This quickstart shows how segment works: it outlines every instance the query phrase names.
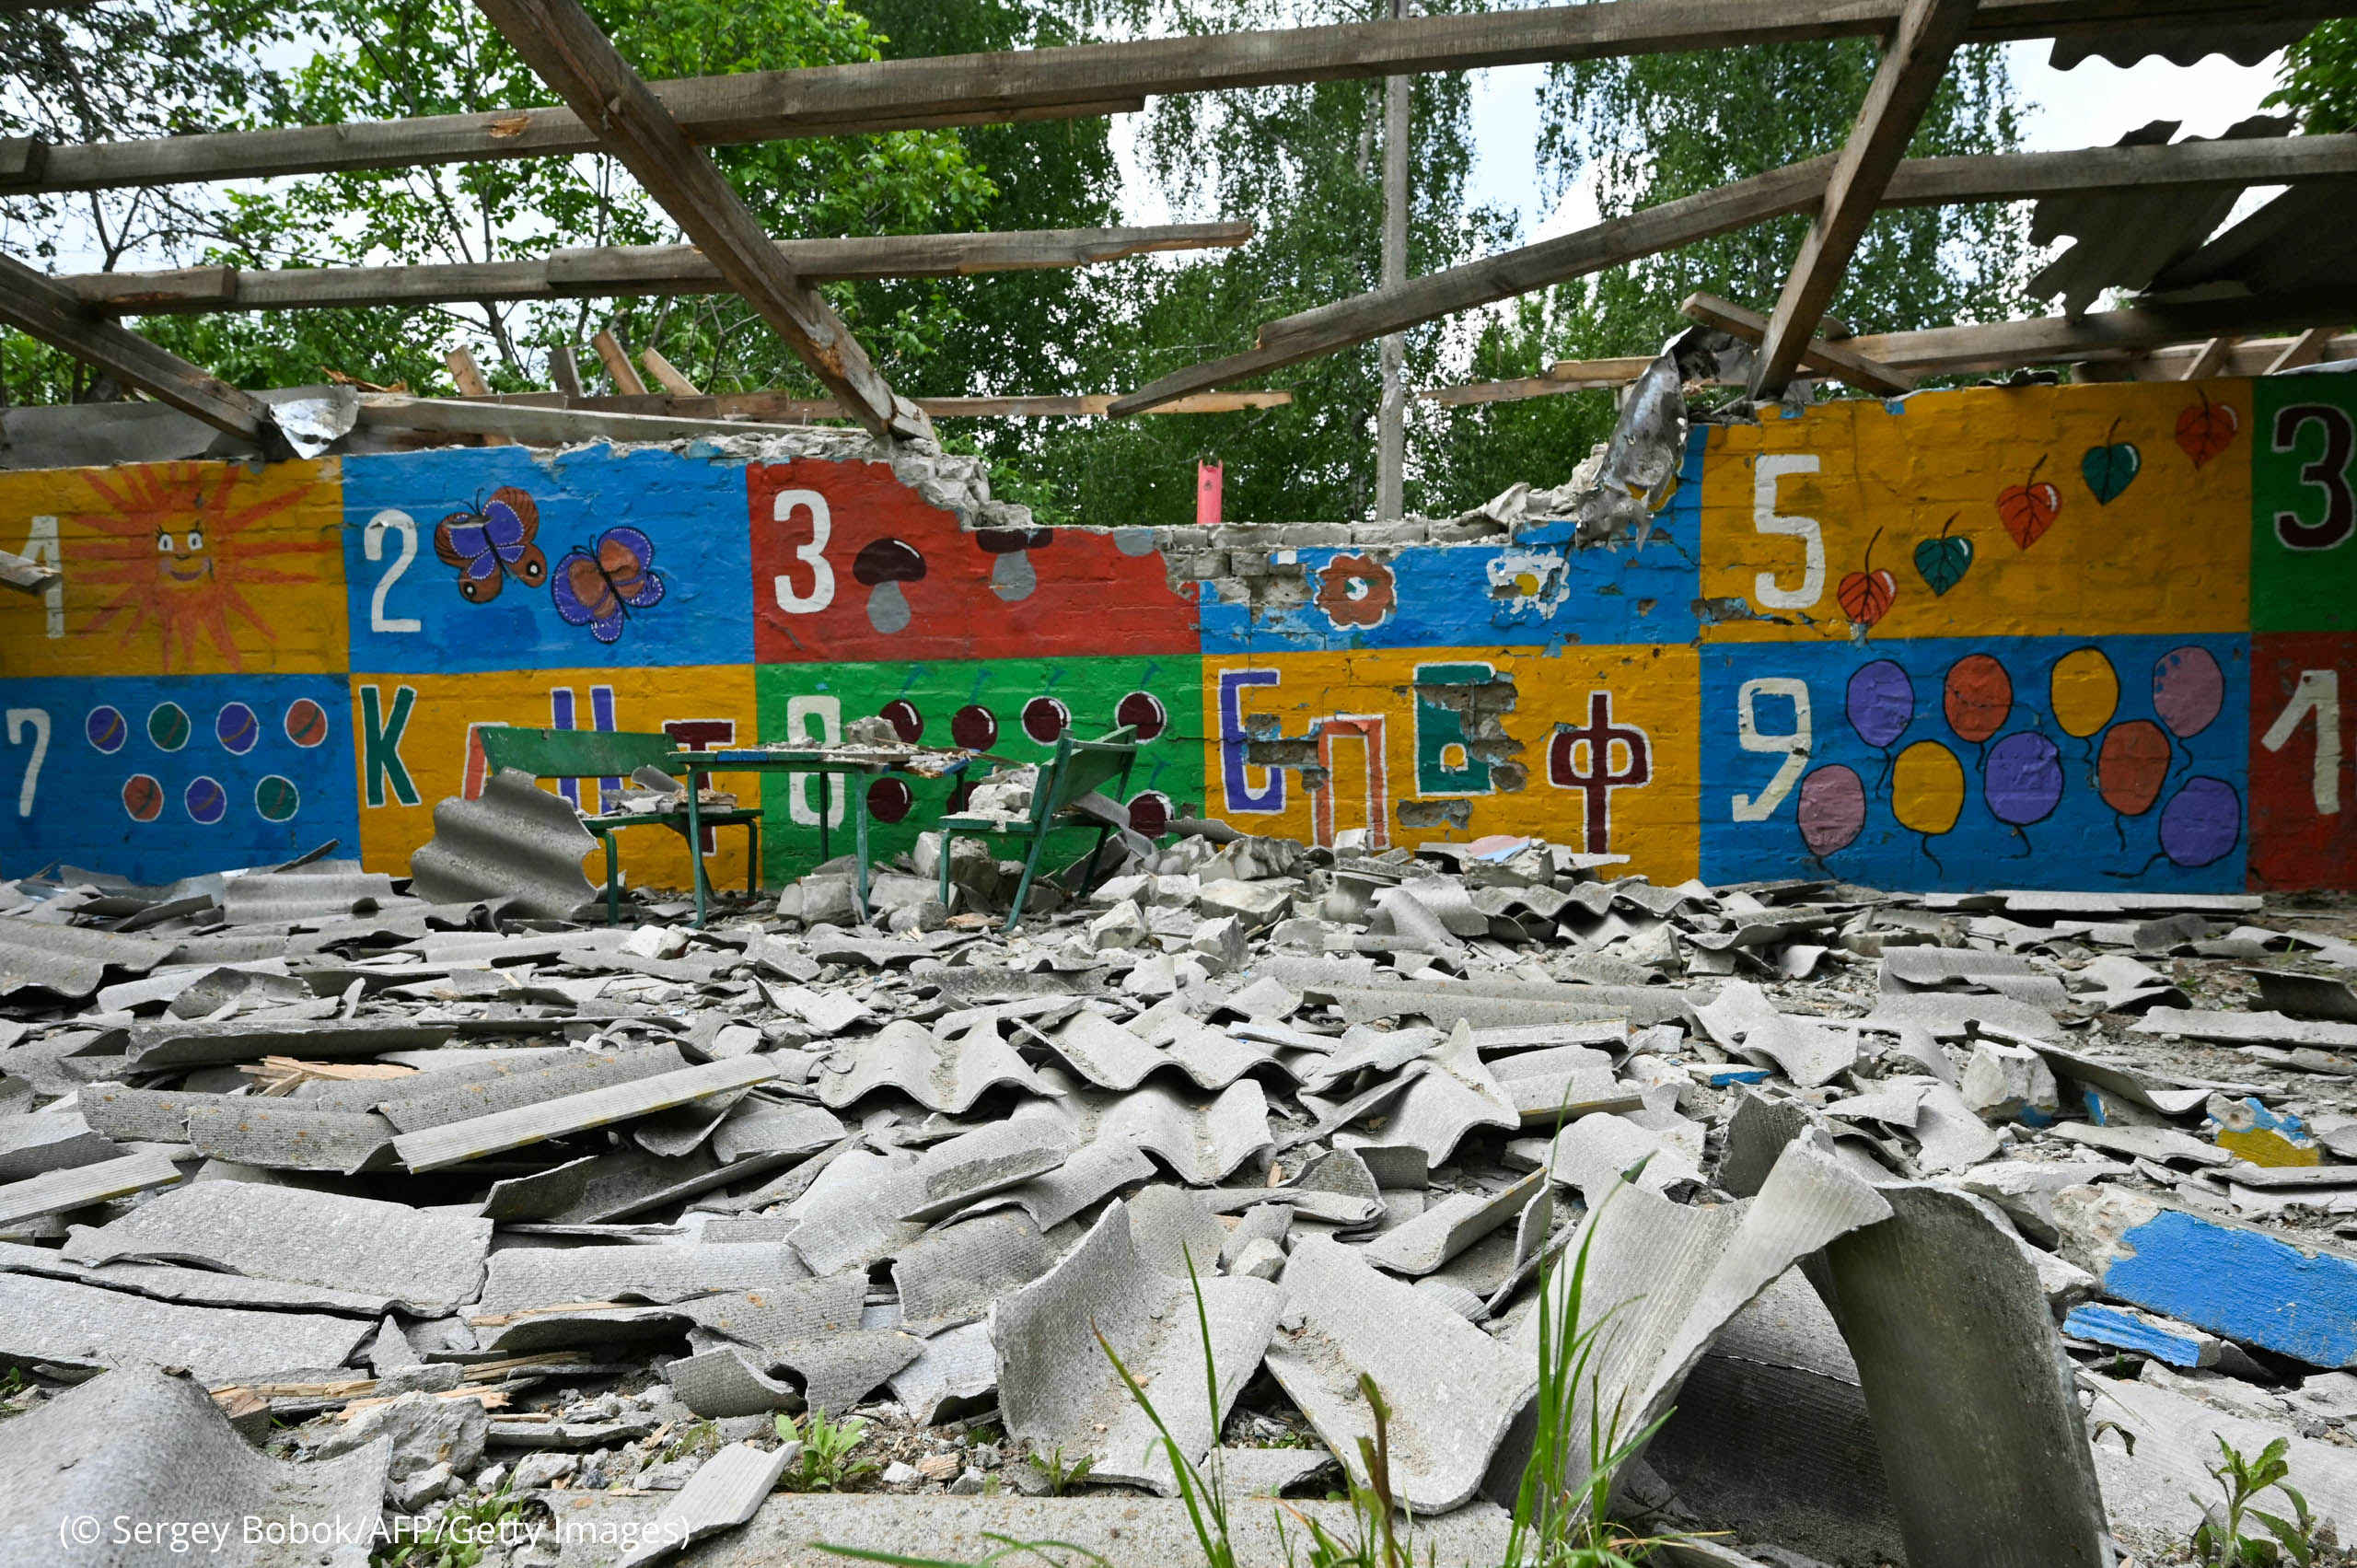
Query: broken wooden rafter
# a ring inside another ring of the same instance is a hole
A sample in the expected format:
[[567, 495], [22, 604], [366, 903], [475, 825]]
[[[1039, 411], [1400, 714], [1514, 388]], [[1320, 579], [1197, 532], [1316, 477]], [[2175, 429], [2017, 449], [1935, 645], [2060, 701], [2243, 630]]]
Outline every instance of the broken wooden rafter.
[[[1813, 339], [1922, 118], [1938, 89], [1951, 54], [1963, 40], [1977, 0], [1910, 0], [1887, 48], [1851, 134], [1836, 156], [1819, 211], [1807, 230], [1762, 335], [1751, 381], [1754, 397], [1780, 397], [1806, 354], [1825, 352]], [[1908, 389], [1904, 379], [1873, 380], [1878, 367], [1854, 359], [1843, 367], [1846, 377], [1872, 391], [1894, 393]]]
[[[1903, 370], [1864, 355], [1844, 342], [1814, 336], [1799, 346], [1798, 363], [1870, 391], [1891, 396], [1912, 389], [1915, 379]], [[1770, 318], [1716, 296], [1698, 292], [1682, 302], [1681, 312], [1690, 319], [1758, 344], [1771, 332]]]
[[69, 354], [110, 376], [215, 427], [260, 447], [275, 440], [276, 427], [266, 403], [112, 321], [92, 317], [70, 290], [10, 257], [0, 256], [0, 322]]
[[1654, 356], [1629, 356], [1591, 360], [1558, 362], [1540, 376], [1420, 390], [1416, 397], [1449, 407], [1515, 401], [1577, 391], [1617, 389], [1632, 380], [1654, 362]]
[[57, 569], [39, 560], [0, 549], [0, 585], [31, 595], [41, 595], [60, 582], [62, 575]]
[[2303, 331], [2288, 343], [2268, 366], [2264, 374], [2276, 374], [2305, 365], [2316, 363], [2321, 359], [2324, 346], [2333, 334], [2332, 328], [2314, 327]]
[[2236, 345], [2237, 340], [2228, 335], [2212, 339], [2201, 346], [2184, 368], [2181, 378], [2189, 381], [2204, 379], [2220, 375]]
[[[1820, 201], [1834, 160], [1829, 156], [1768, 172], [1413, 280], [1402, 289], [1375, 291], [1263, 324], [1254, 349], [1176, 371], [1115, 401], [1116, 416], [1144, 412], [1163, 401], [1238, 381], [1383, 335], [1602, 271], [1754, 223], [1806, 210]], [[2272, 184], [2357, 177], [2357, 134], [2256, 141], [2224, 141], [1904, 160], [1883, 191], [1880, 206], [1915, 206], [2024, 199], [2084, 191], [2177, 186]]]
[[[248, 270], [216, 265], [166, 272], [84, 273], [59, 278], [89, 309], [124, 315], [719, 293], [728, 289], [718, 267], [692, 245], [569, 248], [542, 258], [480, 263]], [[1041, 230], [780, 240], [776, 246], [809, 282], [950, 276], [1098, 264], [1148, 252], [1241, 246], [1254, 232], [1248, 221], [1118, 228]]]
[[[909, 59], [664, 81], [653, 89], [690, 139], [706, 145], [1108, 114], [1136, 110], [1150, 96], [1888, 33], [1904, 11], [1903, 0], [1608, 0], [1596, 4], [1002, 52]], [[564, 155], [600, 150], [600, 138], [567, 108], [516, 108], [406, 120], [52, 146], [0, 143], [0, 193], [32, 193]], [[1985, 0], [1968, 36], [1975, 44], [2038, 37], [2104, 39], [2131, 21], [2186, 34], [2202, 26], [2317, 20], [2345, 9], [2341, 0]]]
[[2269, 296], [2141, 307], [2073, 318], [2057, 317], [1863, 336], [1848, 341], [1853, 350], [1922, 377], [1997, 371], [2046, 363], [2131, 359], [2174, 344], [2200, 344], [2219, 336], [2238, 337], [2306, 327], [2315, 320], [2346, 320], [2351, 308], [2346, 290], [2316, 289]]
[[725, 280], [780, 336], [860, 424], [880, 438], [925, 433], [923, 415], [897, 399], [844, 323], [784, 256], [708, 156], [687, 138], [667, 108], [575, 0], [475, 0], [528, 65], [598, 134], [599, 145], [615, 157], [715, 265]]

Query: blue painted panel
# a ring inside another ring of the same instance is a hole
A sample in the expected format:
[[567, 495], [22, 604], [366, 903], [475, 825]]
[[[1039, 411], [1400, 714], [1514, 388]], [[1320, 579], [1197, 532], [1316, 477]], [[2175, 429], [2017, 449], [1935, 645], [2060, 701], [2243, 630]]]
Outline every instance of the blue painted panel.
[[1664, 644], [1695, 641], [1701, 456], [1706, 432], [1698, 432], [1689, 447], [1677, 496], [1659, 515], [1645, 544], [1572, 550], [1569, 522], [1526, 528], [1512, 545], [1411, 546], [1394, 550], [1299, 549], [1287, 553], [1308, 569], [1312, 602], [1255, 618], [1248, 606], [1218, 602], [1207, 593], [1201, 612], [1202, 650], [1207, 654], [1365, 648], [1492, 646], [1547, 649], [1570, 645]]
[[[551, 668], [695, 666], [750, 663], [753, 656], [750, 550], [745, 470], [696, 457], [648, 449], [622, 454], [599, 447], [552, 456], [517, 447], [492, 447], [344, 459], [344, 544], [354, 669], [424, 673]], [[511, 529], [519, 517], [530, 531], [493, 563], [468, 535], [468, 524], [485, 518]], [[436, 558], [437, 524], [451, 517], [462, 556], [482, 562], [470, 595], [461, 588], [469, 569]], [[610, 539], [607, 561], [621, 571], [604, 578], [586, 561]], [[644, 570], [628, 530], [652, 546]]]
[[2167, 1211], [2122, 1235], [2121, 1246], [2133, 1251], [2110, 1262], [2103, 1281], [2106, 1294], [2247, 1344], [2258, 1345], [2322, 1367], [2343, 1367], [2357, 1362], [2357, 1259], [2336, 1253], [2308, 1253], [2260, 1231], [2218, 1225], [2182, 1211]]
[[[1965, 889], [1993, 887], [2240, 891], [2247, 845], [2248, 637], [2238, 635], [1879, 640], [1826, 645], [1712, 645], [1701, 651], [1702, 877], [1713, 883], [1817, 874], [1896, 889]], [[2088, 729], [2088, 648], [2099, 651], [2117, 682], [2117, 703], [2100, 728]], [[1951, 815], [1922, 780], [1946, 772], [1961, 787], [1946, 830], [1922, 831]], [[2062, 710], [2080, 736], [2056, 718], [2056, 667], [2069, 656]]]
[[236, 674], [152, 678], [42, 679], [0, 681], [0, 876], [22, 876], [55, 860], [151, 883], [226, 868], [279, 862], [332, 837], [356, 856], [358, 835], [349, 686], [343, 676]]
[[2063, 1332], [2076, 1339], [2139, 1352], [2170, 1365], [2191, 1368], [2200, 1365], [2201, 1340], [2179, 1325], [2174, 1327], [2146, 1315], [2110, 1306], [2089, 1303], [2073, 1308], [2064, 1320]]

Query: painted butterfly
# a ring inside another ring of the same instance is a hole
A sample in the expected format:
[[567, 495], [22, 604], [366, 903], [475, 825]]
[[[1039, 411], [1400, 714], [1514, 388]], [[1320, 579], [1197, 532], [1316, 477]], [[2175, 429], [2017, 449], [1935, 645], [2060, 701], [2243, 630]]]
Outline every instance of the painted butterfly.
[[516, 487], [503, 487], [493, 492], [486, 505], [479, 498], [473, 509], [445, 515], [434, 530], [435, 553], [444, 563], [459, 568], [459, 591], [470, 603], [485, 604], [497, 598], [510, 575], [532, 588], [547, 578], [547, 557], [534, 541], [539, 524], [536, 504], [528, 494]]
[[570, 625], [586, 625], [598, 642], [611, 644], [621, 637], [629, 610], [649, 608], [661, 601], [667, 589], [663, 577], [652, 569], [653, 543], [644, 532], [630, 527], [615, 527], [600, 534], [593, 550], [575, 546], [560, 560], [550, 587], [558, 614]]

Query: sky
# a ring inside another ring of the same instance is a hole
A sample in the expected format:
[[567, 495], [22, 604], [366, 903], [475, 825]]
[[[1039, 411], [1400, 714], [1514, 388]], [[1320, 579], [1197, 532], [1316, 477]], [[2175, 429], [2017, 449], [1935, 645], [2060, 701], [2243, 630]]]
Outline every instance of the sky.
[[[2214, 54], [2188, 68], [2154, 58], [2124, 69], [2093, 58], [2063, 73], [2047, 65], [2048, 42], [2008, 44], [2008, 58], [2024, 113], [2025, 150], [2042, 151], [2107, 145], [2153, 119], [2174, 116], [2182, 121], [2181, 136], [2216, 136], [2235, 122], [2258, 111], [2259, 101], [2271, 90], [2281, 56], [2245, 68]], [[1478, 158], [1468, 198], [1520, 213], [1526, 239], [1542, 239], [1595, 222], [1594, 195], [1585, 187], [1574, 187], [1552, 208], [1546, 206], [1534, 157], [1538, 130], [1536, 91], [1547, 67], [1531, 64], [1475, 73], [1472, 112]]]

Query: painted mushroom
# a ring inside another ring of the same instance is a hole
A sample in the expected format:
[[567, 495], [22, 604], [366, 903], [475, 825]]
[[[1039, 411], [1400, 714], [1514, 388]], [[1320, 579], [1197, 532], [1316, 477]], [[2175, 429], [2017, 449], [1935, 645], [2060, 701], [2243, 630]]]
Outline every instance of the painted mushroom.
[[867, 604], [867, 617], [877, 633], [889, 635], [906, 629], [912, 615], [900, 584], [920, 581], [927, 575], [923, 557], [912, 547], [896, 539], [879, 538], [864, 546], [853, 562], [853, 574], [857, 582], [873, 589]]
[[1037, 587], [1036, 573], [1028, 561], [1027, 551], [1048, 546], [1052, 540], [1052, 531], [1045, 528], [1026, 529], [983, 528], [977, 531], [977, 539], [982, 550], [995, 558], [991, 577], [992, 589], [1004, 601], [1015, 602], [1028, 598]]

